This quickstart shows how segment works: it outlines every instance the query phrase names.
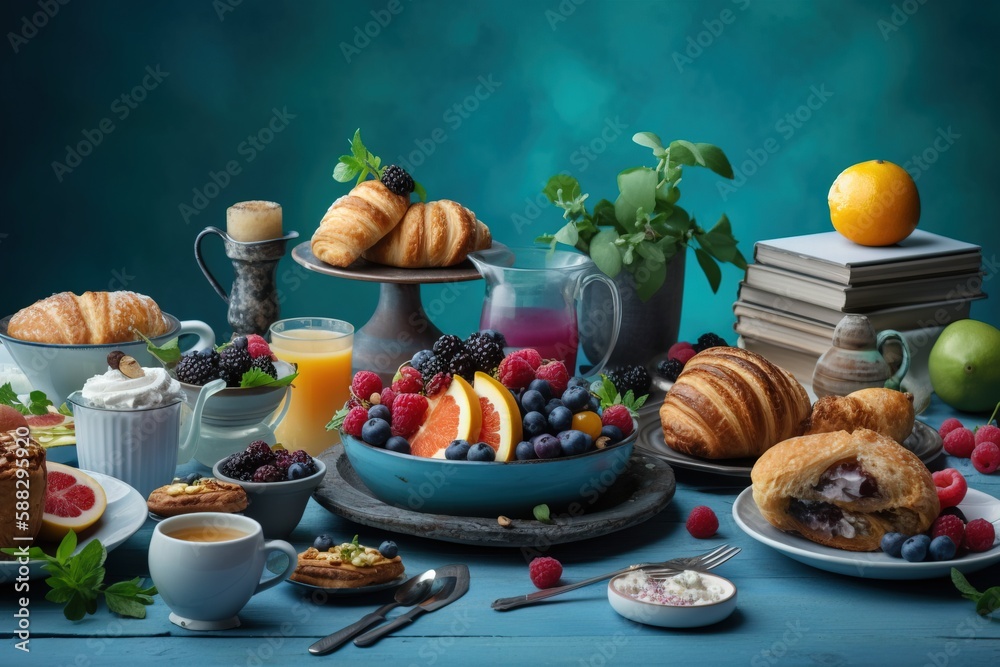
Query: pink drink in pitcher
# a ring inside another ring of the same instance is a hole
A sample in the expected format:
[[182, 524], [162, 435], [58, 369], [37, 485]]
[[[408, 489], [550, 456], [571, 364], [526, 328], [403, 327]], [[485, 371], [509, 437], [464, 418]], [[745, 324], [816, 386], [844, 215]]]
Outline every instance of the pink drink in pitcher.
[[511, 309], [494, 309], [483, 313], [480, 325], [480, 329], [493, 329], [502, 333], [508, 344], [505, 352], [523, 348], [535, 348], [543, 359], [557, 359], [563, 361], [570, 373], [575, 373], [577, 352], [579, 340], [576, 316], [574, 312], [531, 307], [523, 307]]

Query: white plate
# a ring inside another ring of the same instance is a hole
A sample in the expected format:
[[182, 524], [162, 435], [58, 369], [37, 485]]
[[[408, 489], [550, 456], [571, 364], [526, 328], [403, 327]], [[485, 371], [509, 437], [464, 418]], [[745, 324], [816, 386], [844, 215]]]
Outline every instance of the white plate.
[[[737, 498], [733, 506], [733, 516], [740, 528], [752, 538], [777, 550], [786, 556], [819, 569], [841, 574], [865, 578], [895, 580], [925, 579], [949, 576], [952, 567], [964, 573], [974, 572], [1000, 561], [1000, 546], [996, 542], [990, 551], [966, 555], [949, 561], [930, 561], [915, 563], [892, 557], [882, 552], [852, 552], [819, 545], [800, 536], [779, 531], [764, 519], [753, 500], [752, 487], [744, 490]], [[1000, 522], [1000, 500], [971, 488], [959, 506], [968, 520], [983, 518], [997, 526]]]
[[[85, 536], [79, 541], [75, 554], [94, 539], [99, 539], [108, 553], [132, 536], [145, 522], [148, 511], [146, 502], [133, 487], [115, 478], [97, 472], [83, 471], [95, 479], [103, 488], [107, 497], [107, 507], [105, 512], [95, 525], [86, 531]], [[14, 561], [1, 561], [0, 566], [0, 583], [14, 580], [18, 575], [19, 564]], [[48, 575], [42, 568], [44, 561], [34, 560], [29, 563], [29, 578], [35, 578]], [[51, 543], [28, 543], [34, 546], [39, 546], [47, 553], [52, 555], [58, 545]]]

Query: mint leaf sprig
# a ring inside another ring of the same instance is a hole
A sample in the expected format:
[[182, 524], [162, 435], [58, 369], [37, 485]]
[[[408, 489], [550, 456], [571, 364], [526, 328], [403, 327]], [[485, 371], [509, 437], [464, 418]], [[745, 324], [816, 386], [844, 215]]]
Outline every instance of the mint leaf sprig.
[[601, 408], [604, 409], [612, 405], [618, 404], [622, 404], [629, 410], [633, 417], [638, 417], [638, 411], [645, 403], [648, 398], [648, 394], [636, 398], [632, 389], [627, 390], [623, 397], [614, 384], [606, 375], [602, 374], [600, 384], [594, 393], [600, 401]]
[[[339, 182], [348, 182], [357, 177], [356, 185], [360, 183], [370, 176], [374, 176], [375, 179], [381, 179], [385, 168], [380, 158], [369, 151], [362, 141], [359, 128], [350, 143], [352, 154], [340, 156], [332, 177]], [[414, 190], [421, 202], [426, 201], [426, 189], [418, 182], [414, 181]]]
[[[69, 531], [57, 548], [55, 556], [46, 555], [39, 546], [28, 549], [28, 559], [46, 561], [42, 568], [50, 574], [46, 581], [50, 588], [45, 597], [48, 601], [64, 605], [63, 612], [67, 620], [76, 621], [83, 619], [86, 614], [96, 614], [98, 597], [103, 596], [110, 610], [123, 616], [138, 618], [146, 618], [146, 606], [153, 604], [153, 596], [157, 594], [155, 586], [143, 587], [139, 577], [104, 587], [106, 550], [98, 539], [91, 540], [78, 554], [73, 555], [78, 543], [75, 531]], [[15, 548], [0, 549], [5, 554], [19, 556], [23, 553]]]
[[52, 401], [48, 399], [45, 393], [39, 390], [30, 391], [28, 399], [28, 403], [24, 404], [13, 390], [11, 383], [8, 382], [0, 386], [0, 404], [6, 405], [15, 409], [23, 415], [42, 415], [49, 412], [49, 406], [53, 405]]
[[988, 589], [984, 592], [980, 592], [970, 584], [964, 575], [955, 568], [951, 568], [951, 578], [954, 585], [962, 594], [966, 598], [972, 601], [976, 604], [976, 612], [981, 615], [987, 615], [1000, 608], [1000, 586], [995, 586]]

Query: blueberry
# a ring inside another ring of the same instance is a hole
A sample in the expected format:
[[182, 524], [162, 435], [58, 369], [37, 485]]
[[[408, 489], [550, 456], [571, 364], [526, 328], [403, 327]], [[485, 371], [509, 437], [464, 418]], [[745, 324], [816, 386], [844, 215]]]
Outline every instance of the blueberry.
[[470, 443], [465, 440], [459, 439], [451, 442], [446, 449], [445, 454], [445, 458], [449, 460], [466, 460], [471, 447]]
[[598, 413], [600, 412], [600, 403], [599, 399], [595, 396], [591, 395], [589, 400], [588, 409], [593, 412]]
[[927, 556], [928, 547], [930, 543], [930, 538], [926, 535], [920, 534], [911, 537], [904, 542], [901, 549], [902, 558], [910, 562], [921, 562], [925, 560]]
[[892, 557], [897, 558], [901, 558], [901, 551], [903, 543], [907, 540], [908, 536], [902, 534], [897, 532], [890, 532], [883, 535], [880, 545], [883, 552]]
[[248, 345], [248, 339], [244, 336], [238, 336], [232, 340], [232, 347], [239, 349], [247, 349]]
[[323, 534], [316, 537], [312, 546], [322, 552], [328, 551], [333, 545], [333, 539], [329, 535]]
[[548, 429], [549, 423], [544, 415], [539, 412], [529, 412], [524, 416], [522, 424], [524, 435], [528, 437], [533, 437], [545, 433]]
[[532, 389], [528, 389], [521, 397], [521, 405], [524, 413], [535, 412], [543, 413], [546, 403], [546, 399], [540, 391]]
[[576, 430], [564, 430], [558, 434], [558, 437], [562, 451], [562, 456], [571, 456], [584, 453], [587, 449], [588, 445], [586, 436], [583, 432]]
[[391, 428], [389, 422], [380, 418], [371, 418], [366, 421], [362, 427], [362, 438], [365, 442], [378, 447], [382, 447], [391, 435]]
[[368, 411], [368, 415], [369, 419], [380, 419], [391, 423], [391, 414], [389, 409], [385, 405], [377, 404], [371, 407]]
[[564, 406], [560, 398], [552, 398], [547, 402], [545, 406], [544, 413], [548, 416], [555, 408]]
[[591, 395], [585, 388], [579, 387], [574, 387], [566, 389], [561, 398], [565, 407], [575, 413], [585, 409], [588, 404]]
[[608, 437], [611, 443], [615, 443], [624, 439], [624, 435], [620, 428], [614, 425], [606, 425], [602, 427], [600, 435]]
[[297, 462], [290, 465], [287, 470], [287, 477], [290, 481], [307, 477], [313, 473], [313, 471], [309, 465]]
[[587, 379], [580, 376], [574, 376], [569, 379], [567, 384], [567, 388], [573, 387], [577, 387], [589, 388], [590, 383]]
[[385, 442], [385, 448], [388, 450], [404, 454], [410, 454], [411, 452], [410, 444], [403, 436], [392, 436]]
[[196, 481], [202, 477], [200, 474], [195, 472], [196, 473], [190, 473], [186, 475], [182, 478], [184, 482], [188, 485], [193, 485]]
[[535, 454], [540, 459], [548, 459], [560, 457], [562, 453], [562, 448], [559, 439], [552, 435], [547, 433], [533, 437], [532, 442]]
[[557, 433], [561, 431], [569, 430], [572, 426], [573, 415], [570, 409], [564, 406], [560, 406], [553, 409], [548, 418], [548, 423], [550, 430]]
[[491, 462], [495, 460], [495, 451], [487, 444], [482, 441], [471, 446], [466, 457], [470, 461], [474, 461]]
[[418, 369], [432, 357], [435, 355], [431, 349], [423, 349], [415, 353], [411, 359], [411, 366]]
[[545, 379], [535, 379], [528, 385], [528, 389], [530, 390], [539, 392], [543, 397], [546, 402], [553, 397], [551, 386]]
[[516, 458], [518, 461], [537, 459], [532, 443], [527, 441], [522, 441], [517, 444], [515, 451]]
[[398, 548], [395, 542], [387, 540], [380, 545], [378, 549], [379, 553], [384, 557], [388, 559], [395, 558], [398, 554]]
[[955, 544], [949, 536], [941, 535], [931, 541], [929, 547], [929, 555], [931, 560], [938, 561], [950, 560], [955, 556], [957, 549]]
[[210, 347], [201, 350], [197, 352], [197, 355], [203, 358], [209, 358], [213, 357], [214, 349]]

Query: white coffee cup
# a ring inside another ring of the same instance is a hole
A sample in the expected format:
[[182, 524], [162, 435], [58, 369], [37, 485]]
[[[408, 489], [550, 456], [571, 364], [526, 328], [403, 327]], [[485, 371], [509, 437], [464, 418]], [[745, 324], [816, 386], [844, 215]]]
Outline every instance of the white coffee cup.
[[[297, 566], [297, 554], [289, 543], [279, 540], [264, 540], [260, 524], [248, 517], [232, 514], [205, 512], [177, 516], [163, 520], [156, 525], [150, 542], [148, 560], [150, 574], [160, 596], [171, 610], [170, 621], [181, 627], [192, 630], [222, 630], [239, 626], [238, 613], [255, 594], [271, 587], [288, 578]], [[283, 572], [267, 580], [261, 580], [268, 554], [278, 550], [288, 556], [288, 562]]]

